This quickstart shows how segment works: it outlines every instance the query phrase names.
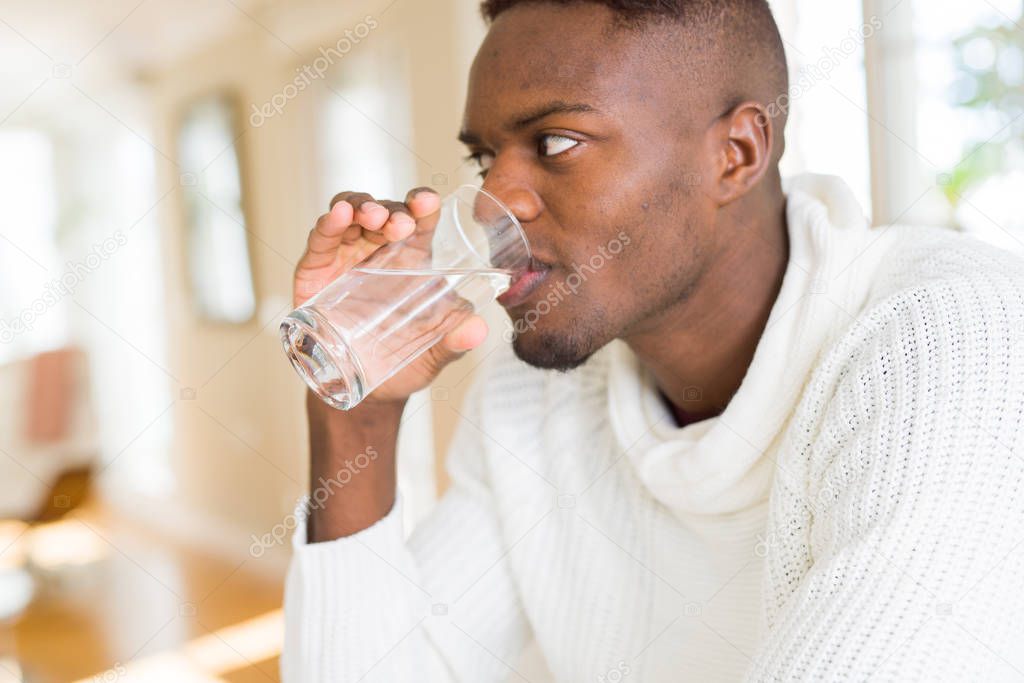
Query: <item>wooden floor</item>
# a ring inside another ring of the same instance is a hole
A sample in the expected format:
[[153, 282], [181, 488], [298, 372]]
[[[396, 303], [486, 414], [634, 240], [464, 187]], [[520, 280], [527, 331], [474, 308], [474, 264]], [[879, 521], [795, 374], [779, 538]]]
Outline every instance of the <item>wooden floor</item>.
[[0, 523], [0, 571], [28, 565], [35, 584], [35, 599], [14, 623], [0, 624], [0, 682], [59, 683], [83, 681], [155, 681], [255, 683], [278, 680], [278, 662], [282, 632], [282, 578], [256, 573], [243, 562], [234, 564], [200, 554], [181, 543], [158, 537], [89, 504], [56, 521], [29, 526], [18, 523]]

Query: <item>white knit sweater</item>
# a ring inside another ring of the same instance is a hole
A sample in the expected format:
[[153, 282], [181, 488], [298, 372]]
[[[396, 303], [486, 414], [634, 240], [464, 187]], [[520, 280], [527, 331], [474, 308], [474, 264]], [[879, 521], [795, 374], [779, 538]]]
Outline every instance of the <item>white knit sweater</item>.
[[833, 177], [803, 176], [786, 183], [791, 258], [777, 302], [743, 383], [722, 416], [679, 429], [630, 349], [615, 341], [575, 372], [559, 374], [529, 368], [504, 349], [486, 365], [472, 391], [449, 455], [453, 488], [406, 542], [399, 507], [370, 529], [333, 542], [305, 545], [305, 528], [298, 528], [286, 599], [285, 681], [481, 682], [539, 680], [517, 669], [523, 647], [534, 640], [555, 680], [564, 682], [1021, 680], [1024, 676], [1024, 261], [951, 230], [907, 227], [869, 228], [846, 186]]

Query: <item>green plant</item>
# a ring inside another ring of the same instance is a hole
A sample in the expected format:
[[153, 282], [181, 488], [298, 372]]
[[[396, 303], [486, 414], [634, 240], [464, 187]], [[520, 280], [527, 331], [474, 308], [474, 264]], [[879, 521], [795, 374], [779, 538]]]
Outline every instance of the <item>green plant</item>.
[[1009, 21], [999, 26], [974, 28], [954, 41], [955, 63], [959, 77], [954, 95], [954, 104], [999, 122], [991, 138], [973, 140], [965, 146], [963, 160], [948, 173], [949, 181], [944, 188], [947, 199], [955, 206], [963, 194], [988, 178], [1006, 171], [1013, 156], [1024, 152], [1024, 11], [1018, 22]]

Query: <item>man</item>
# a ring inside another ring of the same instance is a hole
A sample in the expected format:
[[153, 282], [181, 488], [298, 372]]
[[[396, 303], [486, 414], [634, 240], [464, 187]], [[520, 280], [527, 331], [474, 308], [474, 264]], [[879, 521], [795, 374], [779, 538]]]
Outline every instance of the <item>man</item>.
[[[784, 51], [767, 3], [761, 0], [491, 0], [482, 7], [491, 27], [473, 65], [461, 138], [481, 165], [485, 186], [518, 214], [537, 262], [501, 299], [515, 330], [513, 343], [490, 356], [468, 398], [449, 458], [453, 488], [406, 542], [395, 487], [395, 436], [406, 398], [488, 333], [482, 320], [474, 317], [351, 412], [336, 412], [309, 397], [313, 489], [361, 453], [370, 465], [313, 510], [297, 534], [286, 599], [287, 633], [282, 667], [286, 681], [530, 681], [518, 668], [524, 647], [534, 641], [555, 681], [1009, 680], [1024, 673], [1024, 460], [1024, 264], [1008, 254], [949, 230], [907, 227], [869, 228], [845, 184], [822, 176], [780, 179], [787, 80]], [[385, 241], [400, 239], [439, 207], [436, 194], [419, 189], [399, 203], [343, 192], [317, 223], [295, 277], [296, 304]]]

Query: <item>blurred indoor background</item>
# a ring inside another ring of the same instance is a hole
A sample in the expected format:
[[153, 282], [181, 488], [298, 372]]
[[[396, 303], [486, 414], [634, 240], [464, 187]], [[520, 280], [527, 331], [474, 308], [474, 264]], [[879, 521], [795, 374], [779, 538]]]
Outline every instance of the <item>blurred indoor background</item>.
[[[475, 178], [456, 138], [468, 66], [484, 32], [474, 0], [6, 0], [0, 11], [0, 681], [276, 681], [282, 634], [280, 605], [293, 507], [305, 488], [306, 458], [303, 387], [282, 354], [276, 327], [289, 308], [292, 269], [314, 220], [338, 190], [357, 189], [396, 199], [418, 184], [444, 191]], [[1020, 0], [775, 0], [774, 4], [791, 60], [793, 87], [785, 171], [837, 173], [852, 186], [876, 224], [933, 223], [968, 231], [1013, 250], [1024, 251], [1024, 3]], [[495, 333], [483, 347], [445, 371], [432, 389], [414, 397], [401, 433], [401, 479], [412, 520], [424, 514], [446, 484], [441, 461], [474, 369], [503, 340]], [[501, 329], [501, 310], [491, 309], [492, 329]]]

